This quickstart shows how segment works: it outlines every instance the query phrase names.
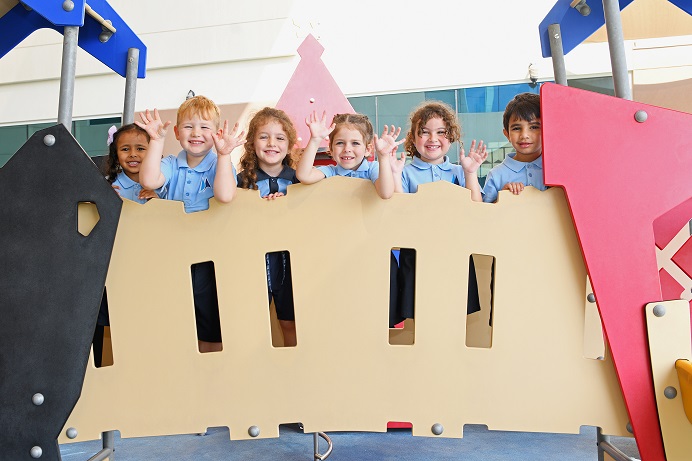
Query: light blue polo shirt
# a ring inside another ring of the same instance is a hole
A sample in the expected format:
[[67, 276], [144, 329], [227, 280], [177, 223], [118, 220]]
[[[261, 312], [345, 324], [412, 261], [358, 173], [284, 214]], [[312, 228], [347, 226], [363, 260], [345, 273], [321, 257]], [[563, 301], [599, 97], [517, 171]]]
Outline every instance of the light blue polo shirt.
[[369, 162], [364, 158], [361, 164], [356, 170], [345, 169], [338, 165], [330, 165], [317, 167], [318, 170], [325, 174], [326, 179], [333, 176], [342, 176], [359, 178], [364, 179], [369, 179], [374, 183], [379, 177], [379, 162]]
[[[210, 150], [197, 167], [191, 168], [187, 165], [187, 153], [183, 150], [176, 156], [171, 155], [161, 160], [161, 171], [165, 178], [164, 187], [168, 190], [165, 199], [183, 201], [186, 213], [205, 210], [209, 209], [209, 199], [214, 196], [213, 188], [216, 172], [217, 154]], [[236, 174], [233, 165], [230, 173], [235, 181]]]
[[542, 167], [542, 156], [540, 156], [532, 162], [521, 162], [514, 159], [516, 153], [512, 152], [506, 156], [502, 163], [491, 169], [487, 176], [483, 191], [484, 193], [483, 202], [495, 202], [498, 196], [498, 192], [508, 183], [513, 182], [520, 182], [527, 186], [532, 186], [539, 190], [543, 191], [547, 189], [544, 183], [544, 179]]
[[[120, 196], [129, 200], [142, 204], [148, 201], [139, 198], [139, 194], [142, 189], [141, 185], [130, 178], [122, 171], [116, 176], [116, 178], [112, 185], [119, 187], [115, 190]], [[159, 197], [165, 197], [165, 188], [163, 187], [156, 190], [155, 191]]]
[[445, 181], [465, 187], [465, 178], [463, 169], [460, 165], [456, 165], [449, 162], [449, 158], [445, 155], [443, 163], [438, 165], [425, 162], [417, 156], [414, 156], [412, 162], [405, 166], [402, 173], [402, 181], [403, 191], [407, 193], [413, 193], [417, 192], [419, 185], [426, 183], [440, 181]]

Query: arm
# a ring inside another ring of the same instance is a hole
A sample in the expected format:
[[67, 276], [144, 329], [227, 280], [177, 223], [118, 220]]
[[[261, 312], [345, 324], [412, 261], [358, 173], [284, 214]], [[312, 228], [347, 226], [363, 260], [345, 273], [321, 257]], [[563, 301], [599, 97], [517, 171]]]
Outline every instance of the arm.
[[473, 140], [469, 151], [469, 155], [466, 157], [463, 148], [460, 153], [460, 162], [464, 171], [465, 183], [465, 187], [471, 191], [471, 196], [472, 200], [478, 202], [483, 201], [483, 197], [478, 180], [477, 171], [480, 166], [487, 158], [488, 154], [482, 139], [476, 149], [476, 141]]
[[392, 163], [396, 163], [396, 152], [397, 148], [404, 140], [395, 141], [401, 131], [400, 127], [396, 128], [392, 125], [390, 130], [385, 124], [382, 134], [379, 138], [375, 134], [374, 142], [379, 164], [379, 176], [375, 183], [375, 187], [379, 196], [383, 199], [389, 199], [395, 191], [395, 182]]
[[140, 113], [141, 121], [134, 121], [138, 126], [146, 131], [150, 137], [148, 151], [142, 162], [139, 175], [140, 183], [144, 189], [158, 189], [167, 181], [161, 171], [161, 160], [163, 153], [164, 142], [167, 130], [171, 123], [170, 121], [163, 123], [156, 108], [152, 114], [147, 108], [146, 113]]
[[233, 166], [231, 160], [231, 152], [237, 147], [246, 142], [244, 130], [237, 135], [238, 123], [234, 125], [233, 130], [229, 132], [228, 121], [225, 119], [223, 127], [218, 133], [212, 135], [217, 153], [217, 167], [215, 176], [213, 189], [215, 198], [222, 203], [228, 203], [234, 198], [237, 189], [236, 184], [236, 179], [233, 173]]
[[296, 176], [301, 183], [308, 184], [313, 184], [325, 178], [325, 174], [313, 167], [314, 162], [317, 151], [323, 139], [327, 137], [335, 128], [334, 124], [328, 127], [326, 124], [326, 112], [324, 112], [320, 120], [314, 111], [304, 120], [310, 129], [311, 137], [296, 167]]
[[403, 193], [403, 179], [402, 181], [403, 172], [406, 162], [406, 153], [402, 151], [400, 158], [396, 158], [396, 152], [394, 152], [390, 161], [394, 183], [394, 193]]

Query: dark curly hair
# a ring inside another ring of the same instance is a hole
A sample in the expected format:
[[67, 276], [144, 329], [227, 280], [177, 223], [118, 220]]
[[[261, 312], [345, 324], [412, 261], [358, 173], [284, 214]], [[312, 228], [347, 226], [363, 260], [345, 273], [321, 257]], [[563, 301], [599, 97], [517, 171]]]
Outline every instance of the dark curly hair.
[[442, 102], [436, 101], [427, 101], [415, 109], [410, 116], [410, 129], [406, 136], [404, 146], [407, 153], [411, 156], [420, 156], [415, 147], [415, 134], [420, 136], [422, 129], [429, 120], [433, 118], [438, 118], [442, 119], [446, 126], [447, 132], [447, 139], [452, 143], [461, 139], [461, 127], [458, 121], [455, 111], [448, 105]]
[[506, 131], [509, 130], [509, 123], [512, 117], [514, 116], [520, 120], [529, 122], [541, 118], [540, 105], [540, 96], [532, 93], [522, 93], [515, 96], [507, 105], [503, 115], [503, 126]]
[[288, 138], [288, 153], [281, 164], [294, 168], [295, 161], [293, 155], [293, 149], [297, 142], [297, 132], [289, 116], [283, 110], [266, 107], [256, 113], [250, 121], [246, 137], [247, 141], [244, 145], [244, 153], [240, 160], [240, 169], [238, 186], [245, 189], [252, 189], [257, 190], [257, 171], [259, 168], [258, 158], [255, 151], [254, 142], [257, 132], [259, 128], [272, 121], [278, 122], [282, 127]]
[[117, 176], [122, 170], [122, 168], [118, 160], [118, 138], [124, 133], [134, 131], [145, 136], [148, 144], [150, 141], [150, 136], [145, 130], [134, 124], [129, 124], [121, 127], [114, 133], [112, 142], [109, 146], [109, 150], [108, 157], [105, 163], [103, 173], [107, 180], [111, 184], [115, 181]]

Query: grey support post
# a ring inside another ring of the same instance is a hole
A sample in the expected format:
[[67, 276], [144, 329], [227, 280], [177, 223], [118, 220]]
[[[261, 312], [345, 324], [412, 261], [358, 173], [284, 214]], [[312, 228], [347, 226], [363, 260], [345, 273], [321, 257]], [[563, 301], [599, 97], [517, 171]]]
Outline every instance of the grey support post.
[[63, 52], [59, 95], [58, 118], [58, 123], [62, 123], [71, 133], [72, 116], [74, 95], [76, 68], [76, 60], [78, 43], [79, 27], [75, 26], [65, 26], [64, 31]]
[[615, 96], [623, 99], [632, 100], [632, 93], [630, 85], [626, 59], [619, 2], [618, 0], [603, 0], [604, 15], [609, 47], [613, 78], [615, 92]]
[[560, 85], [567, 86], [567, 80], [564, 56], [561, 33], [559, 24], [551, 24], [548, 28], [548, 32], [550, 40], [551, 55], [554, 73], [555, 82]]
[[128, 52], [126, 74], [126, 78], [123, 113], [122, 118], [122, 124], [125, 125], [130, 124], [134, 122], [134, 117], [137, 79], [139, 62], [139, 49], [135, 48], [129, 48]]

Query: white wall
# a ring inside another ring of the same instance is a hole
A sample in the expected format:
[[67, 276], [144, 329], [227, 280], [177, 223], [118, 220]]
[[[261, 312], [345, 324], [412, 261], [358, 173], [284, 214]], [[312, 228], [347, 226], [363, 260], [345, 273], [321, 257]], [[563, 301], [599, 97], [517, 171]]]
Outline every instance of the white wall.
[[[190, 89], [213, 98], [219, 105], [259, 101], [277, 101], [299, 60], [296, 49], [308, 32], [318, 37], [325, 49], [323, 60], [347, 96], [401, 92], [526, 81], [529, 63], [534, 63], [541, 79], [552, 79], [551, 60], [541, 58], [538, 25], [556, 0], [498, 0], [482, 2], [463, 0], [434, 2], [353, 0], [347, 3], [310, 0], [266, 0], [262, 2], [215, 0], [184, 1], [180, 0], [113, 0], [109, 2], [148, 45], [148, 77], [138, 83], [136, 110], [149, 107], [176, 108]], [[62, 36], [52, 31], [38, 31], [0, 60], [0, 126], [56, 120]], [[120, 115], [125, 81], [80, 49], [74, 105], [74, 119]], [[639, 52], [634, 42], [627, 42], [629, 64], [631, 69], [692, 65], [692, 36], [679, 38], [663, 54], [646, 47]], [[583, 44], [567, 56], [567, 74], [600, 75], [610, 72], [607, 44]]]

